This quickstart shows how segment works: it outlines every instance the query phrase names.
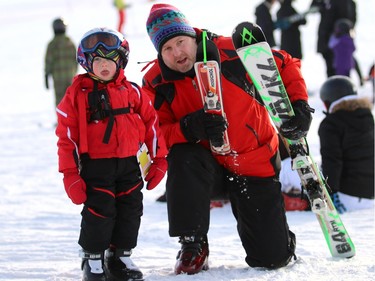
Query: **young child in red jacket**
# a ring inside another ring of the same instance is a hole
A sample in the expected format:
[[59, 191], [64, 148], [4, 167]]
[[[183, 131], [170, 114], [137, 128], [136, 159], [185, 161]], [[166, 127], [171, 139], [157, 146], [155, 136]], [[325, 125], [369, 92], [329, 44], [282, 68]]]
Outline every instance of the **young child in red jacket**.
[[124, 74], [124, 69], [128, 61], [129, 49], [128, 43], [119, 32], [105, 28], [95, 28], [86, 33], [80, 42], [77, 53], [77, 61], [88, 73], [76, 76], [57, 108], [58, 124], [56, 130], [58, 141], [59, 171], [64, 174], [63, 182], [69, 198], [76, 204], [83, 204], [81, 230], [78, 243], [82, 248], [83, 256], [82, 265], [84, 280], [106, 280], [109, 276], [115, 280], [143, 280], [142, 273], [130, 259], [132, 249], [136, 247], [140, 221], [143, 211], [142, 195], [143, 182], [137, 152], [146, 144], [152, 163], [145, 179], [148, 183], [146, 188], [150, 190], [157, 186], [164, 176], [167, 168], [166, 154], [167, 150], [159, 128], [159, 120], [148, 96], [135, 84], [128, 81]]

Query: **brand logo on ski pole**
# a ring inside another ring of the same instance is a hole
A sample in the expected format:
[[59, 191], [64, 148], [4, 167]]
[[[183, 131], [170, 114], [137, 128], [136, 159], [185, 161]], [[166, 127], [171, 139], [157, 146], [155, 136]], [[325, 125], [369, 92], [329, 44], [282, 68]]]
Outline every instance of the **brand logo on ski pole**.
[[216, 87], [215, 79], [215, 75], [214, 70], [213, 68], [209, 68], [208, 71], [209, 75], [210, 85], [212, 87]]
[[253, 37], [252, 31], [250, 31], [245, 27], [244, 26], [241, 34], [242, 40], [242, 46], [248, 45], [252, 44], [252, 40], [255, 40], [253, 41], [258, 42], [254, 36]]

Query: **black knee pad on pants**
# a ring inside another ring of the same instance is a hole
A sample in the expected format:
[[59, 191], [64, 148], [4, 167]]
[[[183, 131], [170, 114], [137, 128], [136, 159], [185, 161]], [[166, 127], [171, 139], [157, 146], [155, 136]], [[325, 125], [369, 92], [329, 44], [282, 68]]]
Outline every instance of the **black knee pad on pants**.
[[233, 180], [230, 184], [230, 195], [233, 213], [237, 221], [237, 226], [238, 232], [247, 255], [246, 262], [252, 267], [278, 268], [286, 265], [294, 254], [295, 242], [295, 237], [293, 233], [289, 231], [285, 213], [284, 204], [279, 181], [275, 178], [266, 178], [248, 177], [232, 176]]
[[275, 269], [280, 268], [286, 266], [291, 260], [293, 256], [296, 260], [296, 258], [295, 254], [296, 240], [295, 234], [293, 232], [289, 231], [289, 236], [288, 240], [289, 242], [288, 248], [288, 252], [287, 256], [279, 261], [275, 262], [261, 263], [258, 262], [260, 261], [256, 261], [247, 257], [245, 259], [249, 266], [254, 267], [264, 267], [270, 269]]

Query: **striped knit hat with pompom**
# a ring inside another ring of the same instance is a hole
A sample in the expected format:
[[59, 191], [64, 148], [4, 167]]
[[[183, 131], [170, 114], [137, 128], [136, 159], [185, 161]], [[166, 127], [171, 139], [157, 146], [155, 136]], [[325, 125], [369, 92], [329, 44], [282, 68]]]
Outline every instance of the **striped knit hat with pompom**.
[[153, 44], [158, 52], [160, 53], [162, 45], [170, 39], [174, 37], [182, 35], [189, 36], [194, 38], [196, 37], [196, 33], [192, 26], [189, 23], [184, 14], [175, 7], [171, 5], [167, 4], [154, 4], [152, 7], [146, 24], [147, 32]]

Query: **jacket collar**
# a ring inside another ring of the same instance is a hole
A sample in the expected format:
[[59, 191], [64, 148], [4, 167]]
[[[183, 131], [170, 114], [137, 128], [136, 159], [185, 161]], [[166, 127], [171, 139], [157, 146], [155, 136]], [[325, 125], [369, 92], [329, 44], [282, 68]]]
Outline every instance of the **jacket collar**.
[[332, 103], [329, 108], [328, 113], [329, 114], [334, 113], [341, 110], [350, 111], [354, 111], [357, 109], [362, 108], [366, 108], [370, 110], [372, 110], [372, 103], [368, 100], [369, 99], [364, 97], [360, 97], [356, 95], [349, 95], [341, 98]]
[[170, 69], [164, 62], [161, 55], [159, 53], [158, 56], [158, 60], [161, 73], [165, 81], [171, 81], [184, 80], [186, 76], [187, 77], [194, 78], [195, 76], [195, 71], [193, 66], [188, 72], [184, 73], [183, 73]]
[[80, 82], [82, 86], [82, 88], [92, 88], [93, 86], [93, 82], [96, 81], [97, 81], [99, 88], [102, 88], [111, 85], [116, 85], [121, 84], [124, 79], [125, 79], [124, 70], [122, 69], [120, 69], [118, 73], [114, 79], [110, 81], [104, 83], [93, 79], [89, 74], [81, 74], [78, 76], [83, 76], [83, 80]]

